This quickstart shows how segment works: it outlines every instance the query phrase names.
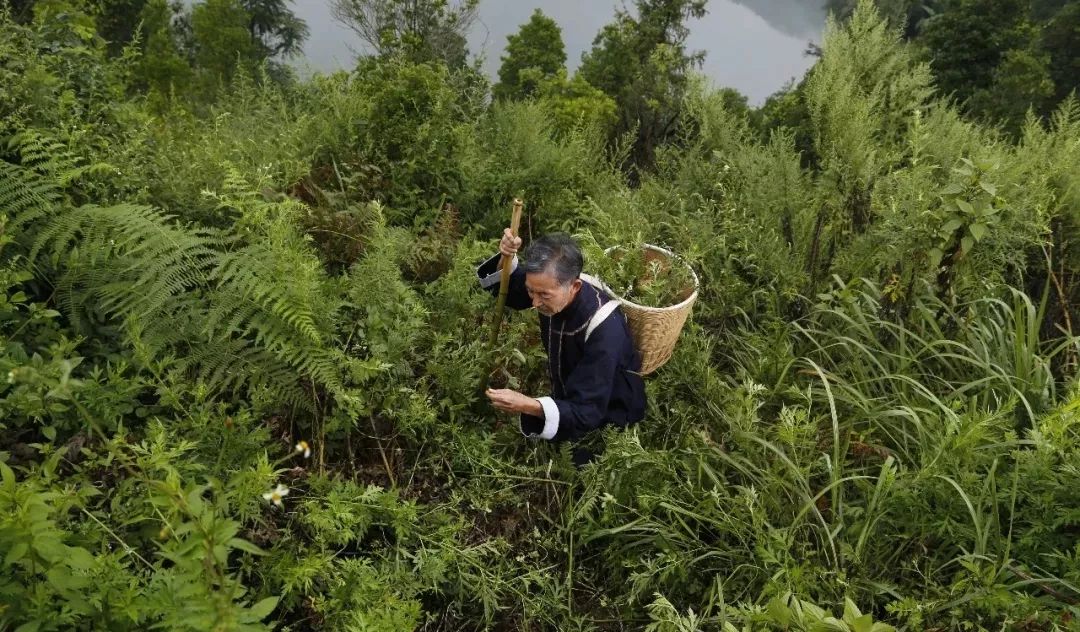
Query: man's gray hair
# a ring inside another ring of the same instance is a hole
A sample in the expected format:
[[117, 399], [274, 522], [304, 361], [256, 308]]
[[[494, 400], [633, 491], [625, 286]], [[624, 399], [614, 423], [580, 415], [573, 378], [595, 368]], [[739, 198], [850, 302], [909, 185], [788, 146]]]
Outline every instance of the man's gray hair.
[[551, 273], [561, 285], [566, 286], [579, 277], [583, 267], [583, 257], [580, 247], [567, 233], [552, 233], [539, 238], [532, 242], [526, 250], [522, 266], [525, 273]]

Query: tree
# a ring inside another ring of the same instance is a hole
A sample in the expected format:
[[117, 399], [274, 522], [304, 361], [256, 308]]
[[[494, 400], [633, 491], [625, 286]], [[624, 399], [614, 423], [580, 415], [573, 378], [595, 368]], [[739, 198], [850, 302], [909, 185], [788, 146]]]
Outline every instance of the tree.
[[133, 79], [137, 88], [147, 90], [161, 97], [174, 91], [183, 92], [185, 87], [189, 85], [193, 74], [193, 70], [187, 60], [181, 55], [172, 26], [174, 12], [165, 0], [149, 0], [142, 9], [139, 16], [142, 26], [143, 52], [133, 71]]
[[33, 15], [33, 6], [36, 0], [7, 0], [7, 5], [15, 22], [20, 23], [25, 23], [30, 21]]
[[241, 5], [249, 15], [249, 30], [251, 38], [262, 47], [262, 57], [267, 58], [282, 56], [287, 57], [299, 54], [303, 43], [309, 35], [307, 24], [289, 9], [290, 0], [241, 0]]
[[688, 19], [702, 17], [705, 13], [706, 0], [636, 0], [637, 18], [623, 10], [618, 11], [614, 22], [605, 26], [594, 40], [592, 48], [583, 58], [580, 73], [584, 79], [613, 98], [618, 105], [618, 123], [615, 131], [620, 134], [637, 129], [631, 158], [636, 168], [647, 168], [652, 164], [656, 148], [673, 134], [688, 83], [688, 73], [704, 59], [701, 52], [687, 53], [685, 44], [689, 31], [685, 24]]
[[1032, 19], [1038, 22], [1046, 22], [1050, 20], [1063, 9], [1069, 6], [1074, 6], [1077, 4], [1069, 0], [1032, 0], [1031, 7], [1031, 15]]
[[1042, 36], [1042, 47], [1050, 57], [1050, 73], [1055, 85], [1055, 99], [1062, 100], [1072, 92], [1080, 89], [1080, 2], [1073, 2], [1060, 10], [1057, 14], [1044, 28]]
[[556, 76], [559, 71], [565, 68], [566, 55], [560, 28], [556, 22], [544, 14], [540, 9], [536, 9], [527, 23], [523, 24], [517, 33], [509, 36], [505, 54], [501, 59], [502, 63], [499, 70], [499, 82], [492, 88], [495, 98], [512, 99], [521, 99], [533, 96], [537, 93], [541, 81]]
[[999, 123], [1011, 134], [1018, 135], [1028, 111], [1033, 110], [1038, 116], [1046, 113], [1054, 92], [1054, 83], [1051, 77], [1049, 56], [1034, 50], [1013, 49], [1007, 52], [994, 72], [993, 82], [989, 88], [976, 92], [968, 105], [971, 113]]
[[1026, 0], [950, 0], [942, 6], [941, 12], [923, 22], [918, 42], [924, 46], [939, 88], [945, 93], [954, 95], [962, 103], [980, 90], [990, 89], [995, 80], [995, 71], [1010, 49], [1030, 49], [1036, 32], [1028, 19], [1028, 5]]
[[[938, 11], [941, 0], [875, 0], [875, 5], [881, 14], [888, 19], [890, 23], [903, 28], [905, 39], [914, 39], [917, 35], [919, 26], [923, 20], [933, 15]], [[857, 0], [828, 0], [825, 5], [826, 10], [841, 20], [847, 20], [853, 13], [857, 4]]]
[[196, 64], [204, 76], [204, 89], [211, 90], [219, 81], [231, 78], [238, 66], [250, 71], [262, 60], [262, 49], [250, 34], [250, 16], [238, 0], [207, 0], [191, 9], [191, 24]]
[[[38, 0], [30, 4], [33, 16], [33, 23], [47, 31], [54, 30], [58, 32], [64, 31], [84, 45], [88, 44], [96, 48], [100, 47], [101, 41], [97, 33], [98, 24], [93, 8], [87, 0]], [[69, 40], [63, 43], [74, 46], [75, 41]]]
[[568, 81], [565, 69], [559, 69], [554, 76], [538, 81], [538, 93], [540, 101], [546, 108], [554, 120], [557, 128], [564, 132], [579, 126], [593, 126], [605, 132], [609, 132], [617, 120], [616, 105], [613, 99], [587, 82], [578, 74]]
[[752, 116], [751, 121], [756, 125], [762, 140], [767, 142], [775, 131], [786, 128], [792, 132], [794, 139], [794, 145], [804, 167], [813, 169], [820, 162], [814, 144], [814, 131], [808, 104], [806, 100], [806, 81], [813, 69], [797, 84], [789, 83], [782, 89], [769, 96], [761, 107]]
[[336, 19], [354, 31], [379, 56], [399, 54], [414, 62], [441, 60], [451, 67], [462, 67], [467, 60], [466, 36], [476, 19], [479, 0], [456, 0], [451, 4], [450, 0], [333, 0], [332, 13]]
[[108, 42], [108, 50], [111, 55], [118, 55], [127, 44], [131, 42], [138, 28], [143, 10], [147, 4], [149, 0], [99, 0], [98, 5], [100, 12], [98, 19], [99, 34]]

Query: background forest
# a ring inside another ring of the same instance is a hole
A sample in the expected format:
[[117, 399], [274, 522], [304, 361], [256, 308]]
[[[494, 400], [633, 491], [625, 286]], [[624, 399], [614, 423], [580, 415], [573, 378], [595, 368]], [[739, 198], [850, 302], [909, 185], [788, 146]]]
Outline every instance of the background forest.
[[[839, 1], [809, 75], [759, 107], [694, 75], [701, 54], [685, 48], [686, 22], [709, 8], [704, 0], [637, 0], [600, 32], [577, 72], [568, 77], [559, 26], [539, 12], [510, 39], [498, 81], [491, 86], [463, 47], [474, 0], [338, 0], [335, 11], [373, 46], [353, 70], [299, 80], [286, 62], [310, 33], [284, 0], [0, 0], [0, 593], [0, 630], [607, 630], [690, 631], [1080, 630], [1080, 346], [1075, 335], [1080, 308], [1080, 1], [1040, 0]], [[525, 237], [562, 228], [606, 246], [647, 240], [684, 254], [702, 278], [702, 293], [671, 362], [647, 380], [649, 415], [637, 428], [593, 437], [601, 458], [575, 470], [567, 448], [522, 439], [515, 420], [496, 415], [479, 390], [493, 358], [507, 363], [524, 392], [544, 392], [544, 362], [533, 314], [514, 314], [497, 349], [486, 346], [492, 300], [475, 286], [474, 264], [493, 253], [514, 195], [526, 200]]]

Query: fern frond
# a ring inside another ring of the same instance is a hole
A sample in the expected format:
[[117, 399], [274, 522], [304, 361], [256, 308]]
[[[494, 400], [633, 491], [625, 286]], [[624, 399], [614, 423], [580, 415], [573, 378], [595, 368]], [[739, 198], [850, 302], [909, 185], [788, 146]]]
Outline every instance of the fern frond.
[[216, 344], [235, 339], [252, 339], [257, 347], [272, 355], [278, 361], [289, 367], [295, 377], [304, 377], [320, 384], [332, 392], [339, 393], [345, 390], [343, 369], [348, 363], [348, 358], [338, 349], [316, 343], [305, 337], [296, 335], [297, 330], [288, 321], [265, 310], [257, 303], [236, 292], [219, 290], [210, 297], [211, 308], [207, 313], [205, 334]]
[[[56, 300], [75, 328], [91, 336], [105, 331], [128, 336], [143, 354], [167, 355], [216, 393], [268, 393], [279, 403], [313, 410], [316, 402], [310, 390], [315, 386], [339, 398], [350, 399], [346, 378], [365, 374], [333, 343], [333, 315], [341, 301], [329, 298], [326, 275], [314, 253], [291, 224], [290, 209], [254, 201], [273, 221], [271, 233], [249, 244], [211, 229], [187, 226], [157, 208], [130, 204], [72, 207], [59, 193], [56, 180], [74, 161], [38, 137], [31, 142], [23, 138], [24, 157], [33, 168], [5, 163], [0, 168], [0, 199], [9, 200], [15, 220], [33, 228], [22, 240], [56, 289]], [[61, 156], [48, 166], [49, 154]]]
[[50, 214], [60, 197], [58, 188], [21, 167], [4, 161], [0, 161], [0, 211], [8, 216], [8, 230], [18, 231]]
[[314, 404], [311, 395], [302, 388], [297, 370], [265, 350], [252, 346], [249, 341], [242, 338], [216, 340], [214, 344], [197, 345], [183, 363], [199, 378], [205, 382], [216, 392], [251, 390], [268, 390], [273, 392], [275, 400], [296, 408], [313, 412]]
[[36, 258], [45, 250], [54, 260], [74, 251], [75, 246], [81, 247], [81, 256], [69, 258], [64, 275], [77, 275], [78, 282], [64, 284], [68, 288], [83, 287], [97, 299], [99, 308], [117, 318], [148, 318], [164, 310], [174, 297], [206, 284], [208, 270], [214, 257], [212, 232], [204, 229], [185, 229], [172, 223], [170, 217], [150, 207], [129, 205], [118, 205], [110, 207], [83, 206], [66, 213], [40, 232], [31, 252], [31, 257]]
[[313, 306], [307, 302], [304, 293], [295, 292], [290, 278], [275, 275], [278, 268], [274, 252], [270, 246], [259, 243], [221, 257], [213, 275], [221, 287], [227, 287], [245, 299], [251, 301], [292, 329], [297, 334], [315, 344], [320, 344], [323, 339]]
[[66, 144], [51, 137], [39, 130], [27, 129], [13, 136], [8, 141], [8, 148], [18, 153], [23, 166], [38, 172], [48, 180], [56, 183], [61, 187], [66, 187], [88, 174], [116, 172], [114, 167], [105, 163], [89, 163], [85, 158], [74, 153]]

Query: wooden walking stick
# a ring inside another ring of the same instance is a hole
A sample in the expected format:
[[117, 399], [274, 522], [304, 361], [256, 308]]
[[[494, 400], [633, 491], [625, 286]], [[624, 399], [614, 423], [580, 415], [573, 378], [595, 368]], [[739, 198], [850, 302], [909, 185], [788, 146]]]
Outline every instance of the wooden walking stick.
[[[496, 307], [495, 317], [490, 337], [490, 343], [492, 347], [496, 344], [500, 330], [509, 288], [509, 279], [511, 272], [512, 257], [503, 254], [500, 264], [501, 268], [500, 287]], [[513, 209], [510, 229], [513, 236], [517, 237], [523, 206], [523, 201], [516, 197], [513, 201]]]

